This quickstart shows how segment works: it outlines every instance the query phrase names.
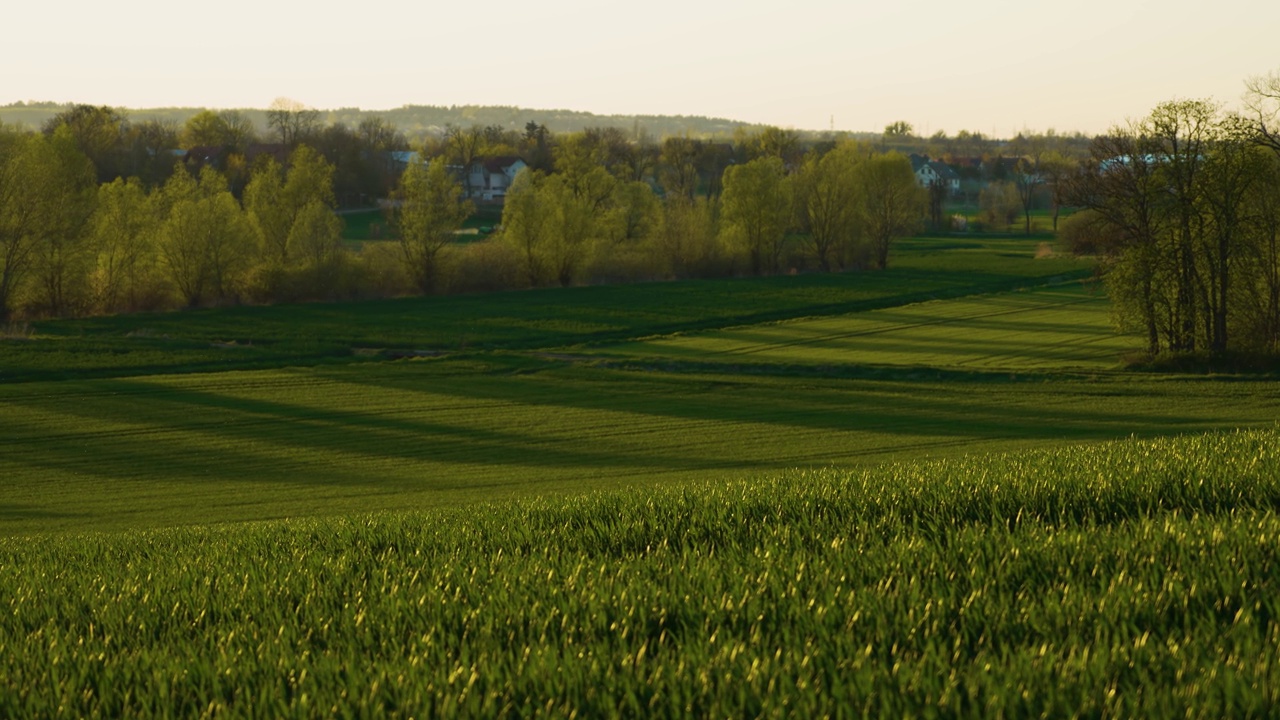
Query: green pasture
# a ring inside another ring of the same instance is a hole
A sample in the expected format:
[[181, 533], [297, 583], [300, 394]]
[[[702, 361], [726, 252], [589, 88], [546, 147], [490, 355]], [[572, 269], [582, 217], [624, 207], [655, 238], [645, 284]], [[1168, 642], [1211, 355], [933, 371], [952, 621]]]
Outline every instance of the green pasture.
[[[944, 207], [944, 216], [949, 217], [957, 215], [965, 217], [968, 222], [969, 235], [976, 237], [1025, 237], [1025, 217], [1020, 209], [1014, 223], [1007, 224], [1001, 221], [993, 225], [984, 221], [981, 208], [975, 204], [950, 204]], [[1037, 208], [1030, 211], [1031, 233], [1033, 237], [1049, 240], [1053, 239], [1053, 213], [1051, 208]], [[1075, 212], [1077, 208], [1063, 207], [1058, 212], [1059, 229], [1063, 220]]]
[[1035, 241], [920, 238], [901, 243], [889, 271], [577, 288], [358, 303], [239, 308], [38, 323], [23, 337], [0, 343], [0, 535], [155, 527], [467, 504], [481, 500], [731, 478], [795, 468], [847, 466], [1110, 439], [1266, 426], [1278, 418], [1277, 385], [1272, 379], [1135, 375], [1113, 370], [1129, 342], [1109, 332], [1105, 298], [1075, 280], [1089, 271], [1079, 260], [1046, 255]]
[[1025, 371], [1104, 370], [1117, 367], [1121, 356], [1134, 348], [1132, 339], [1111, 333], [1110, 305], [1096, 286], [1074, 283], [1050, 288], [927, 302], [849, 314], [674, 335], [611, 346], [601, 352], [622, 357], [688, 359], [729, 363], [774, 363], [820, 365], [919, 366], [986, 371]]
[[[0, 541], [0, 717], [845, 717], [1267, 717], [1280, 702], [1280, 437], [1272, 430], [1110, 443], [869, 468], [772, 473], [762, 477], [431, 511]], [[251, 501], [254, 487], [241, 486], [240, 501]]]
[[426, 352], [547, 348], [617, 341], [649, 336], [900, 306], [925, 300], [1003, 291], [1088, 275], [1088, 263], [1069, 258], [1036, 258], [1038, 242], [1022, 240], [960, 241], [927, 237], [902, 242], [886, 271], [529, 290], [470, 296], [410, 298], [364, 302], [224, 308], [164, 314], [142, 314], [34, 323], [22, 339], [0, 339], [0, 382], [263, 368], [370, 361]]
[[0, 717], [986, 717], [1245, 717], [1269, 715], [1280, 702], [1280, 437], [1280, 382], [1269, 376], [1132, 373], [1117, 364], [1135, 342], [1111, 333], [1108, 308], [1085, 263], [1054, 255], [1035, 239], [927, 236], [900, 243], [888, 271], [598, 287], [342, 304], [240, 308], [37, 323], [0, 337]]
[[342, 239], [351, 242], [358, 242], [389, 240], [394, 239], [394, 235], [391, 230], [384, 213], [381, 209], [371, 209], [349, 210], [338, 213], [344, 224]]
[[1228, 427], [1267, 427], [1280, 417], [1280, 386], [1275, 381], [1071, 376], [918, 369], [833, 372], [781, 365], [734, 369], [696, 363], [651, 365], [584, 360], [550, 354], [499, 354], [343, 366], [0, 385], [0, 534], [147, 527], [458, 505], [478, 500], [739, 477], [786, 469], [862, 465], [1125, 437], [1193, 433]]

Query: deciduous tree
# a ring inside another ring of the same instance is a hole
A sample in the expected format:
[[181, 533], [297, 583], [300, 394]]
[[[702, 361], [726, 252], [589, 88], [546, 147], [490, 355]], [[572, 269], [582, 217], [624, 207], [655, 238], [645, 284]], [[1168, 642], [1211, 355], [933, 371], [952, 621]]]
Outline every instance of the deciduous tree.
[[709, 274], [718, 263], [721, 254], [716, 201], [703, 198], [689, 199], [677, 196], [667, 198], [662, 204], [661, 216], [653, 237], [653, 247], [660, 265], [670, 276], [678, 278], [695, 277]]
[[859, 235], [861, 216], [859, 212], [860, 190], [859, 166], [865, 157], [865, 152], [854, 144], [845, 142], [824, 155], [810, 154], [795, 177], [797, 212], [801, 225], [807, 232], [814, 256], [821, 271], [829, 271], [834, 266], [841, 266]]
[[605, 234], [613, 244], [626, 244], [638, 242], [651, 234], [659, 213], [659, 201], [648, 184], [644, 182], [634, 181], [632, 182], [619, 182], [615, 187], [603, 222], [606, 228]]
[[292, 148], [309, 138], [320, 129], [320, 112], [297, 101], [284, 97], [274, 100], [267, 112], [268, 127], [274, 131], [282, 144]]
[[1147, 119], [1145, 127], [1152, 141], [1151, 150], [1167, 192], [1165, 198], [1172, 216], [1175, 240], [1170, 250], [1176, 268], [1174, 309], [1176, 330], [1171, 349], [1176, 352], [1196, 350], [1197, 290], [1195, 238], [1200, 210], [1198, 206], [1200, 176], [1216, 129], [1215, 122], [1219, 109], [1216, 103], [1200, 100], [1163, 102], [1155, 108]]
[[475, 125], [465, 129], [458, 125], [446, 125], [443, 138], [443, 156], [447, 161], [460, 167], [462, 171], [462, 185], [466, 198], [472, 198], [474, 191], [471, 179], [471, 169], [487, 153], [483, 128]]
[[796, 131], [767, 125], [757, 133], [748, 136], [741, 141], [743, 158], [754, 159], [773, 157], [781, 160], [785, 170], [790, 171], [798, 166], [803, 156], [804, 149], [800, 141], [800, 136]]
[[210, 110], [202, 110], [186, 120], [180, 133], [180, 143], [183, 148], [204, 147], [218, 148], [230, 153], [245, 153], [253, 139], [254, 134], [252, 121], [238, 111], [228, 110], [217, 112]]
[[926, 204], [925, 191], [918, 186], [908, 158], [896, 152], [873, 156], [861, 164], [862, 222], [866, 239], [869, 244], [873, 261], [879, 269], [886, 268], [891, 244], [894, 240], [911, 235], [920, 229]]
[[554, 207], [548, 202], [545, 189], [549, 176], [537, 170], [527, 169], [517, 175], [505, 198], [503, 213], [503, 238], [515, 248], [520, 258], [528, 285], [536, 287], [544, 284], [548, 272], [543, 250], [555, 231]]
[[687, 137], [673, 136], [665, 139], [661, 145], [659, 180], [667, 197], [682, 197], [691, 201], [697, 192], [699, 176], [698, 163], [702, 150], [702, 144], [700, 140]]
[[130, 124], [126, 131], [124, 141], [125, 145], [122, 169], [124, 177], [136, 177], [149, 187], [159, 186], [171, 175], [179, 159], [175, 152], [178, 147], [177, 126], [172, 121], [154, 120], [147, 120], [142, 122]]
[[76, 146], [94, 165], [99, 182], [106, 182], [122, 175], [124, 144], [128, 123], [126, 116], [122, 111], [106, 106], [78, 104], [53, 116], [42, 125], [45, 135], [52, 135], [63, 127]]
[[78, 242], [81, 229], [75, 225], [84, 220], [87, 196], [92, 192], [94, 181], [94, 166], [78, 149], [69, 131], [63, 129], [48, 135], [0, 132], [0, 319], [8, 319], [13, 315], [19, 290], [29, 275], [38, 275], [45, 286], [51, 279], [55, 285], [55, 303], [66, 288], [59, 271], [38, 265], [42, 259], [66, 260], [66, 254], [52, 244], [64, 249], [72, 233]]
[[1039, 171], [1049, 191], [1052, 216], [1052, 227], [1054, 232], [1058, 232], [1058, 223], [1061, 209], [1066, 203], [1069, 179], [1079, 166], [1077, 161], [1057, 151], [1050, 150], [1041, 157]]
[[1031, 211], [1037, 191], [1044, 182], [1040, 172], [1039, 158], [1031, 156], [1017, 157], [1012, 174], [1012, 184], [1023, 212], [1024, 218], [1024, 234], [1030, 235], [1031, 230]]
[[993, 228], [998, 225], [1006, 228], [1010, 228], [1021, 207], [1021, 202], [1017, 190], [1012, 183], [1001, 180], [995, 180], [987, 184], [979, 193], [979, 206], [982, 219]]
[[96, 199], [96, 184], [92, 166], [76, 148], [67, 134], [60, 129], [50, 143], [52, 151], [45, 159], [52, 164], [39, 170], [47, 177], [37, 179], [41, 187], [54, 194], [56, 207], [48, 208], [36, 232], [38, 239], [33, 248], [33, 285], [29, 304], [40, 314], [56, 317], [82, 315], [89, 310], [92, 300], [89, 290], [88, 279], [95, 258], [88, 230], [89, 219]]
[[1158, 174], [1150, 139], [1140, 123], [1114, 128], [1094, 141], [1088, 167], [1072, 179], [1068, 192], [1073, 202], [1097, 217], [1088, 233], [1094, 237], [1115, 239], [1099, 248], [1116, 271], [1108, 270], [1108, 284], [1112, 286], [1113, 311], [1121, 327], [1140, 327], [1147, 341], [1147, 349], [1150, 354], [1158, 353], [1162, 340], [1162, 320], [1168, 314], [1161, 311], [1162, 295], [1159, 291], [1166, 270], [1159, 248], [1168, 219], [1163, 210], [1165, 190]]
[[[285, 268], [296, 264], [297, 256], [293, 242], [300, 237], [295, 225], [305, 212], [314, 215], [308, 222], [310, 227], [318, 228], [314, 221], [318, 214], [313, 208], [332, 215], [334, 206], [333, 167], [316, 151], [303, 144], [290, 155], [287, 173], [272, 159], [266, 158], [256, 168], [245, 190], [245, 209], [257, 235], [261, 255], [266, 262]], [[332, 244], [335, 238], [325, 237], [322, 244]], [[330, 227], [333, 223], [327, 223], [322, 227]]]
[[[1125, 325], [1145, 331], [1148, 353], [1221, 353], [1234, 347], [1273, 347], [1269, 332], [1267, 292], [1279, 275], [1274, 266], [1275, 209], [1276, 164], [1258, 151], [1259, 128], [1234, 116], [1222, 114], [1215, 103], [1193, 100], [1162, 103], [1146, 118], [1094, 140], [1090, 164], [1073, 183], [1073, 199], [1105, 224], [1097, 234], [1115, 239], [1107, 249], [1106, 276], [1112, 301]], [[1232, 329], [1235, 318], [1244, 318], [1251, 333], [1239, 337]]]
[[1280, 155], [1280, 71], [1274, 71], [1267, 74], [1249, 78], [1246, 82], [1245, 104], [1258, 130], [1257, 141]]
[[441, 251], [455, 239], [455, 232], [470, 215], [473, 209], [470, 200], [463, 199], [463, 189], [450, 176], [443, 160], [438, 159], [428, 164], [414, 163], [407, 168], [393, 197], [395, 202], [392, 213], [392, 221], [397, 230], [405, 267], [421, 293], [431, 293], [437, 290]]
[[889, 124], [884, 129], [882, 136], [882, 150], [896, 150], [909, 148], [914, 138], [914, 127], [906, 121], [899, 120]]
[[225, 178], [213, 168], [202, 169], [198, 184], [184, 173], [176, 173], [161, 191], [156, 203], [164, 214], [157, 236], [166, 274], [189, 307], [238, 300], [247, 269], [251, 266], [253, 229], [238, 203], [228, 190]]
[[758, 275], [777, 271], [792, 214], [791, 184], [785, 173], [783, 162], [779, 157], [763, 157], [745, 164], [729, 167], [725, 174], [722, 202], [722, 228], [731, 242], [744, 250], [748, 255], [752, 273]]
[[137, 180], [118, 179], [98, 187], [95, 209], [90, 221], [91, 244], [97, 257], [89, 280], [96, 311], [108, 313], [156, 308], [160, 295], [154, 281], [156, 259], [154, 242], [158, 223], [145, 187]]

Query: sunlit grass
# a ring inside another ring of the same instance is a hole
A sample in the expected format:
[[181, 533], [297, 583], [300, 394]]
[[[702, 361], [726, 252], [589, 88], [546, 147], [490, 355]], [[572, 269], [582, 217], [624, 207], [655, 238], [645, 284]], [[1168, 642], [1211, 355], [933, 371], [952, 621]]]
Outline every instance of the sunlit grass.
[[1111, 370], [1128, 342], [1109, 333], [1105, 301], [1068, 281], [1082, 272], [1074, 259], [1040, 258], [1028, 240], [921, 238], [906, 242], [889, 272], [592, 288], [355, 304], [236, 309], [36, 324], [0, 345], [0, 717], [385, 717], [1264, 716], [1280, 703], [1280, 460], [1277, 455], [1280, 385], [1266, 378], [1132, 374]]
[[19, 341], [0, 338], [0, 383], [73, 378], [139, 376], [163, 373], [272, 368], [374, 361], [413, 352], [448, 352], [501, 349], [537, 349], [628, 340], [641, 337], [900, 306], [939, 297], [956, 297], [1039, 285], [1060, 278], [1089, 272], [1085, 263], [1067, 257], [1035, 261], [1035, 242], [1002, 240], [956, 243], [935, 239], [906, 240], [887, 271], [544, 289], [452, 297], [408, 298], [362, 302], [225, 308], [161, 314], [143, 314], [32, 323]]
[[976, 370], [1042, 371], [1075, 370], [1103, 370], [1118, 367], [1121, 356], [1133, 348], [1133, 340], [1111, 332], [1109, 302], [1093, 288], [1074, 284], [1048, 289], [929, 302], [843, 315], [683, 334], [603, 348], [605, 354], [633, 357], [665, 357], [725, 362], [814, 364], [819, 365], [897, 365]]
[[1280, 699], [1280, 519], [1280, 436], [1269, 431], [1115, 443], [874, 468], [769, 474], [750, 480], [480, 505], [465, 509], [0, 542], [0, 715], [55, 717], [197, 715], [308, 717], [340, 715], [546, 717], [839, 715], [1264, 716]]
[[785, 468], [854, 465], [1141, 435], [1175, 434], [1272, 423], [1280, 414], [1280, 393], [1272, 381], [1179, 380], [1165, 377], [1045, 377], [999, 373], [951, 375], [913, 368], [897, 375], [841, 377], [801, 367], [764, 366], [757, 372], [700, 366], [633, 369], [502, 354], [321, 368], [0, 385], [0, 533], [202, 523], [460, 504], [489, 498], [725, 478]]

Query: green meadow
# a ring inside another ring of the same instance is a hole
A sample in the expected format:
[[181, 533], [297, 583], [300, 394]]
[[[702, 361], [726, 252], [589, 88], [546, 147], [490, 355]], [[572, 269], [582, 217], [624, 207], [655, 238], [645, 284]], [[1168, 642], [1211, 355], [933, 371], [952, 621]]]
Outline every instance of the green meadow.
[[1003, 240], [959, 242], [943, 239], [907, 240], [889, 271], [532, 290], [468, 296], [412, 298], [355, 303], [226, 308], [166, 314], [143, 314], [39, 323], [8, 339], [0, 334], [0, 382], [162, 374], [387, 360], [419, 353], [477, 350], [534, 350], [623, 341], [650, 336], [847, 313], [1031, 287], [1089, 275], [1088, 264], [1066, 258], [1035, 258], [1037, 242]]
[[1270, 379], [1136, 375], [1116, 370], [1131, 341], [1109, 331], [1108, 305], [1079, 260], [1043, 256], [1035, 241], [923, 239], [905, 242], [889, 272], [578, 288], [342, 304], [235, 308], [164, 315], [134, 315], [37, 324], [24, 337], [2, 341], [0, 439], [0, 533], [64, 532], [227, 522], [465, 504], [474, 501], [746, 476], [795, 468], [841, 467], [1119, 438], [1269, 425], [1277, 415], [1277, 387]]
[[843, 365], [914, 366], [982, 371], [1061, 371], [1106, 370], [1116, 368], [1122, 355], [1132, 350], [1132, 339], [1110, 333], [1109, 302], [1097, 289], [1075, 282], [1068, 285], [1021, 292], [933, 301], [844, 315], [739, 327], [701, 333], [683, 334], [609, 347], [608, 354], [631, 357], [680, 358], [761, 364], [802, 364], [836, 367]]
[[1280, 384], [1273, 376], [1140, 374], [1121, 365], [1136, 343], [1112, 332], [1108, 303], [1085, 262], [1046, 254], [1037, 240], [917, 238], [898, 247], [888, 271], [563, 289], [326, 305], [252, 307], [37, 323], [0, 337], [0, 716], [737, 717], [1075, 715], [1212, 716], [1264, 714], [1279, 701], [1280, 459], [1275, 451]]
[[471, 505], [466, 508], [0, 541], [0, 714], [9, 717], [672, 717], [1025, 716], [1258, 717], [1270, 715], [1279, 700], [1280, 464], [1275, 429], [1231, 434], [1136, 440], [857, 469], [780, 472], [757, 478]]
[[0, 527], [12, 533], [161, 526], [438, 506], [544, 492], [580, 492], [684, 480], [738, 477], [773, 471], [900, 461], [1140, 435], [1183, 433], [1273, 424], [1280, 402], [1275, 382], [1101, 378], [1049, 378], [907, 373], [836, 377], [800, 370], [734, 374], [713, 368], [624, 368], [512, 355], [481, 359], [428, 359], [345, 366], [1, 386], [0, 452]]

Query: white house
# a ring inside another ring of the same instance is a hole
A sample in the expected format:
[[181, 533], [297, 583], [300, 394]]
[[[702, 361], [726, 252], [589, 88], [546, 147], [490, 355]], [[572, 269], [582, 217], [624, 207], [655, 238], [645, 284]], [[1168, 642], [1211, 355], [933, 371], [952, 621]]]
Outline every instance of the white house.
[[912, 153], [910, 157], [912, 168], [919, 186], [924, 187], [929, 187], [940, 184], [944, 186], [951, 195], [960, 194], [960, 177], [951, 167], [939, 161], [931, 161], [928, 157]]
[[[528, 166], [523, 160], [515, 156], [502, 156], [475, 161], [467, 171], [460, 165], [446, 165], [448, 172], [459, 184], [464, 184], [470, 191], [470, 198], [485, 201], [502, 200], [520, 170]], [[391, 157], [402, 169], [411, 164], [424, 162], [417, 151], [393, 151]]]
[[504, 199], [507, 190], [511, 185], [519, 171], [528, 166], [523, 160], [514, 156], [501, 156], [478, 161], [472, 164], [467, 178], [472, 198], [488, 201]]

